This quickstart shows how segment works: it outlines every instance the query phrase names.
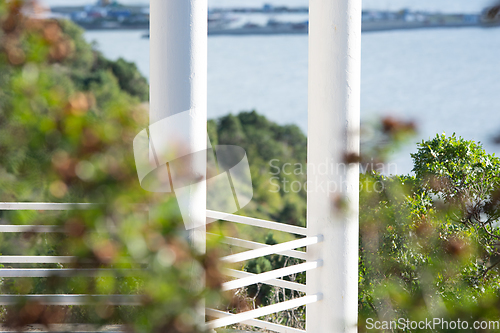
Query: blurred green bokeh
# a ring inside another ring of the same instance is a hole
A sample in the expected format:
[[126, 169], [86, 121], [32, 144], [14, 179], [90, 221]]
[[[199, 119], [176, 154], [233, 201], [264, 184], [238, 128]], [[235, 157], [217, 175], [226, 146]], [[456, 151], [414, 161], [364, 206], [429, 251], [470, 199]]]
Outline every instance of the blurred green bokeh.
[[199, 254], [189, 246], [175, 198], [152, 195], [141, 188], [136, 173], [132, 144], [135, 135], [148, 125], [147, 111], [140, 103], [148, 99], [148, 85], [135, 66], [122, 60], [109, 61], [84, 40], [82, 30], [70, 22], [36, 19], [24, 14], [36, 10], [34, 2], [0, 0], [0, 202], [43, 202], [96, 203], [103, 204], [95, 209], [83, 211], [54, 212], [32, 211], [1, 212], [1, 223], [33, 225], [37, 224], [60, 225], [64, 232], [59, 234], [0, 234], [0, 253], [15, 255], [43, 255], [76, 256], [77, 260], [71, 264], [37, 264], [30, 267], [61, 268], [115, 268], [103, 276], [93, 277], [1, 279], [0, 294], [85, 294], [100, 295], [123, 294], [140, 295], [141, 307], [112, 306], [105, 300], [89, 306], [73, 307], [49, 307], [30, 302], [2, 309], [0, 313], [3, 322], [16, 327], [34, 323], [49, 324], [56, 322], [92, 323], [102, 325], [119, 323], [137, 332], [196, 332], [204, 330], [196, 318], [201, 299], [218, 299], [218, 281], [212, 283], [213, 291], [196, 286], [196, 279], [216, 269], [207, 263], [214, 260], [209, 248], [207, 254]]

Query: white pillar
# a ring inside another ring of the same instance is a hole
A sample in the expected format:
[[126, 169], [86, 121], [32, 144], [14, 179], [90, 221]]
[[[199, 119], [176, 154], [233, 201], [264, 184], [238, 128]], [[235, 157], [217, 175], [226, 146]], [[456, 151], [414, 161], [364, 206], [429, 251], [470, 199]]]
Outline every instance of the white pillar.
[[[308, 162], [307, 226], [309, 236], [324, 234], [324, 242], [308, 248], [308, 260], [323, 259], [323, 267], [307, 272], [307, 294], [323, 293], [322, 301], [307, 306], [306, 327], [308, 332], [321, 333], [357, 332], [358, 260], [358, 237], [359, 169], [358, 164], [344, 164], [344, 155], [352, 153], [359, 154], [361, 26], [361, 0], [310, 0], [309, 21]], [[344, 202], [348, 205], [344, 211], [338, 209], [340, 202]]]
[[[150, 0], [150, 123], [153, 124], [161, 120], [186, 112], [179, 118], [181, 123], [172, 123], [167, 119], [165, 126], [177, 126], [181, 129], [178, 134], [166, 133], [165, 137], [178, 135], [179, 142], [164, 142], [160, 144], [177, 156], [192, 156], [192, 159], [183, 159], [182, 163], [170, 162], [170, 177], [185, 225], [196, 226], [188, 231], [188, 236], [192, 245], [200, 253], [204, 253], [206, 244], [206, 180], [207, 115], [207, 0]], [[193, 288], [198, 289], [203, 287], [204, 279], [193, 265]], [[205, 321], [204, 302], [199, 305], [196, 321], [201, 328]], [[191, 185], [185, 186], [187, 180]]]
[[[184, 132], [181, 144], [186, 151], [197, 152], [206, 151], [207, 143], [207, 0], [150, 0], [150, 120], [151, 124], [171, 116], [188, 111], [190, 116], [182, 118], [188, 123], [181, 124]], [[185, 189], [175, 188], [177, 200], [182, 207], [184, 220], [192, 219], [184, 222], [189, 225], [202, 226], [190, 231], [190, 237], [196, 247], [203, 253], [205, 244], [206, 196], [206, 184], [203, 180], [195, 185]], [[173, 183], [175, 187], [176, 177], [175, 173], [190, 173], [193, 179], [204, 179], [206, 174], [206, 158], [200, 161], [200, 153], [182, 170], [174, 170], [170, 169]]]

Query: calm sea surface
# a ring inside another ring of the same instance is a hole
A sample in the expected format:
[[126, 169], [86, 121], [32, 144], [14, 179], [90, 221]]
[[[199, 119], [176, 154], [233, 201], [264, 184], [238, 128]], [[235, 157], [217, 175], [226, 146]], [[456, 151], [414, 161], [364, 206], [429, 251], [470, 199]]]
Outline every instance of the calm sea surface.
[[[500, 29], [465, 28], [407, 31], [398, 31], [363, 34], [362, 51], [362, 120], [366, 122], [385, 115], [394, 115], [414, 120], [418, 123], [420, 131], [414, 142], [419, 141], [443, 132], [481, 141], [490, 153], [500, 153], [500, 147], [491, 143], [492, 136], [500, 133]], [[307, 36], [218, 36], [209, 38], [208, 94], [208, 117], [217, 117], [228, 113], [254, 109], [281, 124], [294, 123], [307, 131], [307, 67], [308, 59]], [[106, 56], [114, 59], [120, 57], [136, 62], [140, 70], [147, 76], [149, 71], [149, 40], [140, 38], [143, 32], [133, 31], [86, 32], [86, 39], [98, 42], [98, 47]], [[411, 169], [411, 160], [408, 154], [416, 149], [412, 143], [394, 156], [398, 173], [408, 173]]]

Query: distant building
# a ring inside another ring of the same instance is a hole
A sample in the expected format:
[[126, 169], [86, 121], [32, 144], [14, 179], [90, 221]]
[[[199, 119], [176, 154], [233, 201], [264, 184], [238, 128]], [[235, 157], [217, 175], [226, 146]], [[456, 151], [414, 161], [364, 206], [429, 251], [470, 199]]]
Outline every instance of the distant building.
[[269, 12], [273, 11], [274, 7], [270, 4], [266, 4], [268, 3], [264, 4], [262, 8], [263, 12]]
[[413, 22], [417, 21], [417, 17], [416, 17], [415, 13], [412, 12], [408, 9], [403, 9], [402, 12], [402, 19], [407, 22]]
[[467, 14], [463, 15], [463, 21], [467, 23], [478, 23], [480, 19], [479, 15], [471, 14]]

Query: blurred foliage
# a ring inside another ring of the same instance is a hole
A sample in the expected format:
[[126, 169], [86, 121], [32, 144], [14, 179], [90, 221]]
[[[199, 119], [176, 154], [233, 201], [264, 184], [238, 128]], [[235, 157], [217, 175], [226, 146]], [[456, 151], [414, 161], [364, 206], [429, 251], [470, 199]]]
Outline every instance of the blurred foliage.
[[[420, 143], [416, 153], [412, 155], [414, 163], [413, 176], [385, 176], [375, 173], [362, 175], [361, 180], [366, 184], [364, 188], [378, 188], [382, 191], [361, 191], [360, 218], [360, 260], [359, 291], [360, 331], [367, 331], [365, 324], [366, 319], [389, 321], [404, 318], [416, 321], [438, 318], [448, 321], [467, 321], [471, 333], [474, 321], [498, 321], [500, 298], [500, 276], [497, 266], [499, 262], [498, 242], [500, 235], [498, 228], [498, 186], [500, 178], [500, 160], [493, 155], [488, 155], [479, 144], [452, 136], [447, 138], [444, 134]], [[451, 332], [456, 330], [437, 325], [435, 330], [415, 329], [377, 330], [397, 332]]]
[[[2, 223], [26, 225], [48, 224], [62, 227], [62, 232], [53, 234], [0, 234], [0, 254], [77, 256], [72, 264], [37, 264], [30, 267], [42, 268], [112, 268], [95, 277], [86, 276], [12, 279], [5, 277], [0, 285], [1, 294], [48, 294], [57, 293], [102, 295], [121, 294], [139, 295], [140, 307], [110, 305], [106, 298], [83, 307], [53, 307], [30, 301], [0, 309], [2, 321], [16, 328], [35, 323], [47, 324], [73, 321], [103, 325], [115, 323], [126, 324], [129, 330], [139, 332], [197, 332], [203, 330], [196, 319], [201, 299], [217, 300], [219, 283], [213, 253], [200, 254], [189, 245], [175, 198], [155, 195], [142, 190], [138, 182], [132, 150], [133, 137], [148, 124], [147, 111], [138, 104], [147, 98], [147, 83], [134, 66], [122, 60], [109, 61], [84, 41], [82, 31], [70, 22], [36, 19], [24, 14], [33, 12], [35, 3], [16, 0], [0, 2], [0, 202], [70, 202], [103, 204], [90, 210], [61, 212], [25, 211], [1, 212]], [[214, 291], [202, 288], [192, 278], [205, 275], [211, 277], [209, 285], [215, 287]]]

